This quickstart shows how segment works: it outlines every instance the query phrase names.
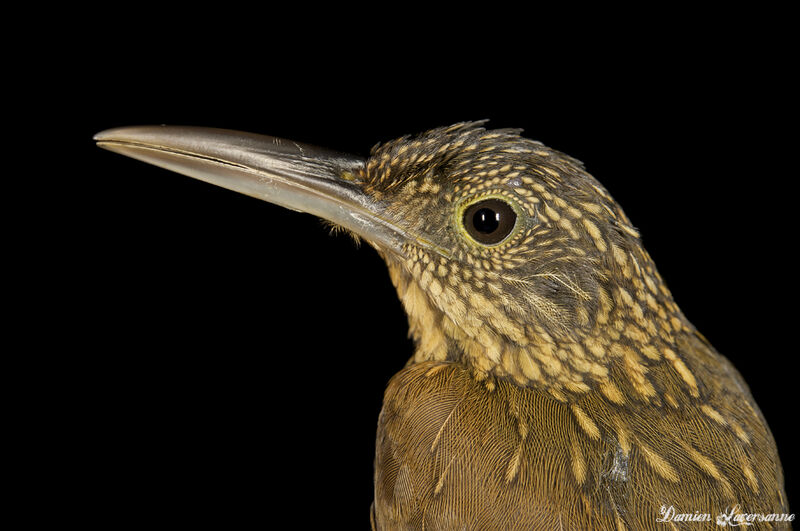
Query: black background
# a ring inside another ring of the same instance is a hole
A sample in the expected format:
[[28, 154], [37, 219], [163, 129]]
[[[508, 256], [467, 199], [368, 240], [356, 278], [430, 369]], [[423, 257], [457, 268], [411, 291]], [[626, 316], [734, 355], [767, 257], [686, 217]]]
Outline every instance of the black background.
[[114, 126], [145, 124], [203, 125], [258, 132], [364, 155], [377, 142], [462, 120], [490, 119], [489, 127], [521, 127], [526, 135], [582, 160], [625, 209], [686, 316], [744, 375], [777, 440], [786, 473], [790, 503], [796, 490], [794, 445], [796, 288], [792, 263], [796, 171], [783, 127], [791, 107], [780, 42], [731, 31], [706, 36], [706, 27], [673, 28], [649, 36], [651, 27], [617, 40], [601, 33], [573, 48], [563, 40], [536, 41], [518, 30], [501, 38], [459, 28], [413, 25], [384, 34], [385, 26], [367, 21], [348, 26], [320, 19], [313, 29], [290, 18], [246, 21], [248, 13], [194, 22], [117, 12], [88, 28], [91, 38], [69, 58], [68, 71], [51, 84], [53, 101], [70, 133], [65, 144], [72, 165], [58, 174], [54, 222], [47, 229], [47, 256], [62, 266], [48, 270], [59, 344], [70, 346], [70, 355], [48, 358], [47, 372], [56, 382], [48, 417], [56, 426], [48, 460], [59, 473], [55, 488], [68, 497], [79, 482], [82, 501], [67, 509], [87, 522], [266, 523], [287, 515], [301, 528], [323, 528], [335, 522], [355, 529], [368, 527], [375, 428], [385, 385], [412, 353], [405, 317], [381, 260], [371, 248], [331, 235], [315, 217], [292, 212], [95, 148], [91, 135]]

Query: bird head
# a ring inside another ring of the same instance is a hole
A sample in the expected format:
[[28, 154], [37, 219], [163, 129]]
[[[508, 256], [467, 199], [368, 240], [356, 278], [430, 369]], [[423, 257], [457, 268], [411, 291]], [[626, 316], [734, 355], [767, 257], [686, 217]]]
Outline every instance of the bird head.
[[634, 228], [611, 196], [576, 160], [521, 135], [518, 129], [486, 130], [484, 123], [470, 121], [377, 145], [365, 159], [265, 136], [212, 129], [176, 127], [135, 127], [108, 130], [95, 136], [99, 146], [296, 210], [313, 213], [367, 241], [383, 256], [409, 318], [410, 332], [417, 346], [413, 361], [438, 360], [464, 363], [490, 386], [494, 378], [510, 379], [520, 385], [545, 387], [557, 396], [605, 385], [610, 398], [617, 394], [609, 372], [621, 365], [642, 396], [655, 394], [646, 376], [648, 361], [668, 356], [675, 331], [688, 326], [657, 273]]

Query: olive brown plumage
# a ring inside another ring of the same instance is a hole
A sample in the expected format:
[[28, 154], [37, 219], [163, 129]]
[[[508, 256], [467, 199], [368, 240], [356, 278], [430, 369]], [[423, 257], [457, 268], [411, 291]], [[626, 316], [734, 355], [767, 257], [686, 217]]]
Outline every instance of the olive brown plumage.
[[[606, 190], [576, 160], [521, 136], [517, 129], [486, 130], [481, 122], [462, 123], [379, 145], [365, 161], [267, 137], [196, 128], [125, 128], [101, 133], [95, 138], [104, 147], [292, 208], [317, 214], [369, 241], [383, 257], [406, 312], [416, 349], [408, 364], [389, 382], [379, 420], [375, 461], [375, 495], [371, 517], [374, 529], [649, 529], [671, 524], [657, 522], [663, 507], [715, 515], [738, 503], [746, 513], [787, 513], [781, 467], [772, 435], [740, 375], [684, 317], [641, 243], [638, 232]], [[715, 521], [693, 522], [692, 529], [717, 528]], [[781, 522], [762, 522], [761, 526], [789, 526]]]

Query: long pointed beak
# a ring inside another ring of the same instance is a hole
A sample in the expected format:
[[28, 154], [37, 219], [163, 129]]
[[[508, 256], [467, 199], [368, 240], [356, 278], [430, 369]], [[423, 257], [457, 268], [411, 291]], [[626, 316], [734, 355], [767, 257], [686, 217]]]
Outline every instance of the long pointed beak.
[[111, 129], [98, 133], [94, 138], [101, 147], [167, 169], [288, 208], [316, 215], [348, 229], [363, 237], [379, 250], [402, 254], [402, 245], [409, 238], [402, 228], [382, 216], [383, 205], [366, 195], [359, 184], [359, 175], [366, 162], [362, 158], [268, 136], [212, 128], [163, 126], [137, 126]]

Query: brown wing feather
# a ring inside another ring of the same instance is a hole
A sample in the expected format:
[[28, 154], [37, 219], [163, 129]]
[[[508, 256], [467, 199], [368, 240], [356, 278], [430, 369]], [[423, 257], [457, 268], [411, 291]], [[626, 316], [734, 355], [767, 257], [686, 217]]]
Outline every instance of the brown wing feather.
[[680, 513], [711, 513], [712, 522], [692, 522], [692, 529], [718, 529], [713, 517], [736, 503], [746, 512], [767, 513], [787, 511], [781, 491], [766, 485], [783, 485], [771, 436], [734, 369], [722, 358], [707, 349], [708, 367], [690, 367], [700, 376], [704, 400], [690, 400], [682, 394], [679, 378], [663, 366], [653, 377], [676, 403], [612, 405], [601, 393], [588, 393], [574, 403], [560, 402], [547, 393], [499, 381], [491, 390], [458, 364], [431, 362], [410, 365], [389, 383], [379, 423], [377, 441], [374, 519], [375, 529], [664, 529], [657, 521], [662, 506], [672, 506]]

